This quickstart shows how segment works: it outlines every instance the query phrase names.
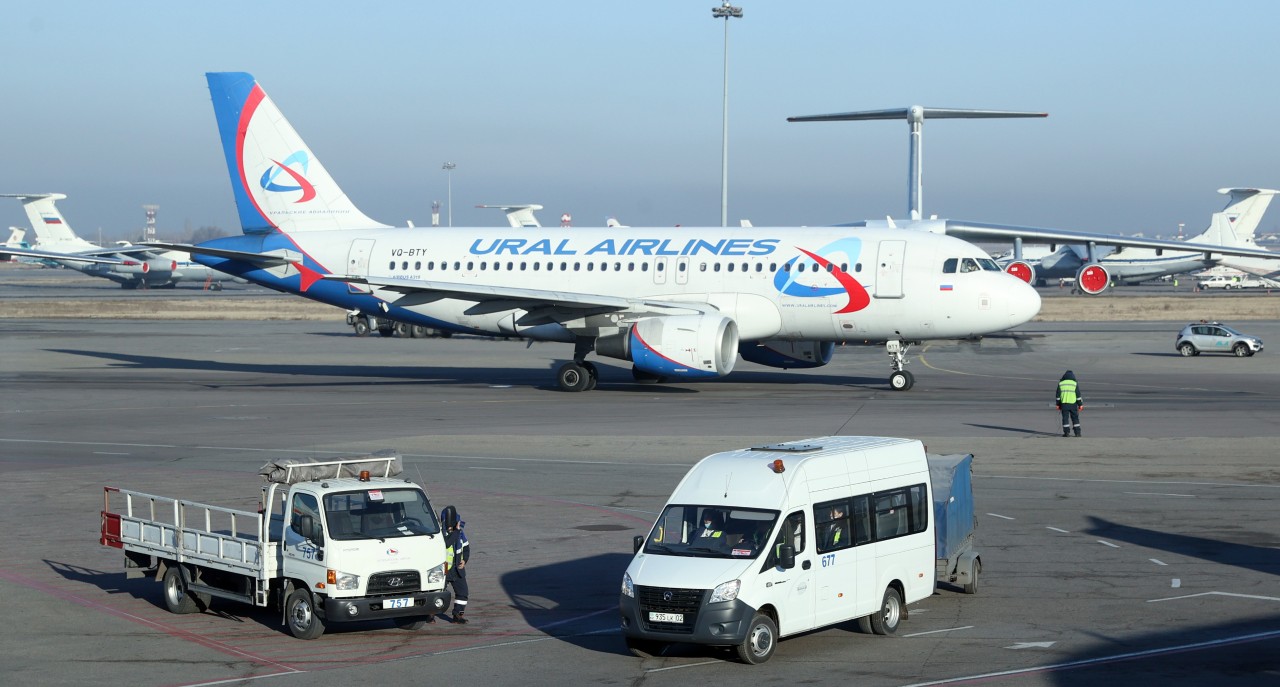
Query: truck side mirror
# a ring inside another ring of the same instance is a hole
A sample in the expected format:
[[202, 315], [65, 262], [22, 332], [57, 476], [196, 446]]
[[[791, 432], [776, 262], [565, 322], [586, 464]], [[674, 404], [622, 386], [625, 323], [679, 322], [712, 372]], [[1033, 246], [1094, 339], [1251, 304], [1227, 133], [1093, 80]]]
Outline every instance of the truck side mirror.
[[321, 532], [312, 515], [301, 515], [292, 521], [290, 526], [293, 531], [304, 538], [317, 544], [321, 544]]
[[794, 567], [796, 563], [795, 558], [795, 551], [794, 546], [788, 544], [783, 544], [778, 547], [778, 565], [784, 569], [790, 569]]
[[637, 535], [633, 537], [633, 554], [638, 553], [643, 546], [645, 538], [641, 535]]

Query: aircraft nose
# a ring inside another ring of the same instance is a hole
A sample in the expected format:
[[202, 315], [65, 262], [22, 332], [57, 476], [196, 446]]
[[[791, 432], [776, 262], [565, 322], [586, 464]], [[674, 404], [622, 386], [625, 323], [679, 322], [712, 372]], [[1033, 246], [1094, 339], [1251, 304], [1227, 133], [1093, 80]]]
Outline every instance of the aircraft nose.
[[1008, 290], [1009, 327], [1017, 326], [1026, 323], [1038, 315], [1041, 307], [1041, 297], [1034, 287], [1018, 278], [1010, 276], [1009, 278], [1013, 283]]

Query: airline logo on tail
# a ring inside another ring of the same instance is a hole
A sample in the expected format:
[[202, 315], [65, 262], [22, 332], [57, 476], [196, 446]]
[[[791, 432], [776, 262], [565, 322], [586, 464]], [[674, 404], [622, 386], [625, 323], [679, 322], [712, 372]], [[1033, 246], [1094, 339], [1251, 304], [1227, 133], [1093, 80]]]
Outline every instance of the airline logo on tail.
[[[260, 180], [260, 185], [263, 190], [271, 192], [285, 192], [302, 191], [302, 195], [293, 203], [303, 203], [311, 200], [316, 197], [316, 191], [311, 182], [306, 179], [305, 175], [310, 164], [310, 158], [305, 150], [298, 150], [293, 153], [282, 162], [272, 159], [273, 165], [264, 172]], [[282, 172], [294, 181], [297, 185], [278, 184], [276, 180]], [[298, 165], [301, 169], [301, 173], [295, 170], [292, 165]]]
[[847, 238], [833, 242], [815, 252], [796, 247], [818, 265], [813, 277], [818, 277], [818, 272], [826, 272], [836, 279], [840, 287], [822, 287], [812, 283], [796, 265], [797, 257], [787, 262], [784, 268], [775, 274], [774, 287], [784, 295], [803, 298], [819, 298], [846, 293], [849, 297], [849, 302], [834, 314], [841, 314], [860, 311], [869, 305], [870, 297], [865, 287], [829, 257], [833, 255], [843, 254], [851, 265], [856, 263], [861, 251], [861, 240], [856, 238]]

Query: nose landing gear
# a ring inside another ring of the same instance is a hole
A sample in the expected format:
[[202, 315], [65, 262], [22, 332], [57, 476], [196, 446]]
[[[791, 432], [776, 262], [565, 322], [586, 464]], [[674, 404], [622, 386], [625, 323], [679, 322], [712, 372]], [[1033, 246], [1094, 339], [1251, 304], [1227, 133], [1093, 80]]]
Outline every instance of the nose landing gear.
[[890, 356], [892, 372], [889, 378], [890, 388], [896, 391], [902, 391], [909, 390], [914, 384], [914, 376], [904, 368], [907, 361], [906, 354], [912, 343], [901, 340], [888, 340], [886, 344], [886, 352]]

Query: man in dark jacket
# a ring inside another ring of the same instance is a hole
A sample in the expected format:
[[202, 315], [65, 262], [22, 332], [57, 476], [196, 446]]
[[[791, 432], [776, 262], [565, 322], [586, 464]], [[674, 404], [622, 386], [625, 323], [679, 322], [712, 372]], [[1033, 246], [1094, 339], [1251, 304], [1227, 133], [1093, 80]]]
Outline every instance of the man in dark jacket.
[[1073, 430], [1075, 437], [1081, 437], [1081, 427], [1079, 417], [1079, 411], [1083, 406], [1083, 400], [1079, 385], [1074, 374], [1071, 370], [1067, 370], [1060, 379], [1057, 386], [1056, 404], [1061, 414], [1063, 431], [1063, 437], [1070, 436]]
[[453, 623], [464, 624], [468, 622], [464, 616], [468, 602], [468, 586], [466, 578], [466, 564], [470, 556], [469, 542], [463, 530], [464, 523], [453, 505], [444, 508], [441, 513], [441, 521], [445, 531], [444, 535], [448, 568], [445, 581], [452, 586], [454, 593], [454, 602]]

